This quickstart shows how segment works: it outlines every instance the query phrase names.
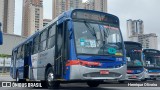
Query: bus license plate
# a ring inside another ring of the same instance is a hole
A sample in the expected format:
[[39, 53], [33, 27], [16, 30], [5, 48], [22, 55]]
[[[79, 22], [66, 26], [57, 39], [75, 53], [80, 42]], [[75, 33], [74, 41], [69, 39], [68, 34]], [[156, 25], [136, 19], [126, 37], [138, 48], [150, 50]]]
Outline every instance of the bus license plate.
[[102, 70], [101, 69], [100, 74], [102, 75], [106, 74], [104, 75], [109, 74], [109, 71], [107, 70]]
[[136, 78], [138, 77], [134, 75], [133, 77], [132, 75], [132, 78]]

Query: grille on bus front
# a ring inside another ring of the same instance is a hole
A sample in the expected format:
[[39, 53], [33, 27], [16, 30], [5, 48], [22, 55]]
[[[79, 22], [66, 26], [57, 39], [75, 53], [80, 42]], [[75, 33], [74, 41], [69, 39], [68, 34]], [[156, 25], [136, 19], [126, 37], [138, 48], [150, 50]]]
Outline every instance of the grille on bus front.
[[111, 72], [108, 74], [100, 74], [100, 72], [93, 72], [91, 73], [87, 73], [82, 75], [85, 77], [120, 77], [121, 75], [121, 74], [113, 72]]

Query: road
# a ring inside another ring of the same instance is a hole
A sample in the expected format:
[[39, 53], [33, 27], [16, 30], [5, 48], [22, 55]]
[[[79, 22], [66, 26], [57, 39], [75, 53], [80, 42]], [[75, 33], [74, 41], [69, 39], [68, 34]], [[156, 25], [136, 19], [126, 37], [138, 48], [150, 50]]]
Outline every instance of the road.
[[[154, 81], [150, 80], [146, 82], [126, 82], [125, 84], [109, 83], [108, 82], [105, 84], [101, 84], [99, 87], [95, 88], [91, 88], [86, 85], [88, 84], [82, 83], [75, 83], [65, 84], [61, 84], [61, 87], [57, 90], [140, 90], [138, 89], [145, 90], [160, 90], [160, 86], [159, 84], [159, 87], [128, 87], [128, 83], [136, 84], [137, 83], [147, 83], [151, 84], [156, 83], [160, 84], [160, 83], [160, 81]], [[13, 87], [11, 88], [4, 88], [0, 87], [0, 90], [31, 90], [31, 89], [31, 88], [16, 88], [18, 87], [14, 88]], [[10, 76], [0, 76], [0, 81], [13, 81]], [[41, 89], [35, 89], [38, 90], [43, 90]], [[32, 90], [33, 90], [33, 89], [32, 87]], [[124, 87], [125, 86], [127, 87]]]

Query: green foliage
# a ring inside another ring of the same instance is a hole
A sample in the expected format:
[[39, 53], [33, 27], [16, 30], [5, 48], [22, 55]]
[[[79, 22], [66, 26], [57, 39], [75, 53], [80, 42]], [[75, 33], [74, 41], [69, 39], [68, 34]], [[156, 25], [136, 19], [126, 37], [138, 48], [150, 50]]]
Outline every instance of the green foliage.
[[0, 58], [7, 58], [12, 57], [10, 55], [2, 54], [0, 54]]

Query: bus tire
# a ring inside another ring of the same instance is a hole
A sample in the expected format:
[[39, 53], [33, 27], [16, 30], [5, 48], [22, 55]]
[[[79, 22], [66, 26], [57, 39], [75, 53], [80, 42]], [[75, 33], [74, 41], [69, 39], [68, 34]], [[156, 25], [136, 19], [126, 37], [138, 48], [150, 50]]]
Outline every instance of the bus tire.
[[120, 82], [118, 83], [124, 84], [126, 82], [121, 80], [117, 82]]
[[143, 82], [147, 81], [146, 77], [145, 79], [140, 80]]
[[52, 67], [49, 67], [47, 70], [46, 74], [45, 75], [45, 80], [48, 88], [59, 88], [60, 84], [58, 81], [54, 81], [54, 73]]
[[157, 80], [157, 78], [153, 78], [153, 80]]
[[100, 82], [96, 81], [88, 81], [87, 84], [89, 87], [98, 87], [100, 84]]

